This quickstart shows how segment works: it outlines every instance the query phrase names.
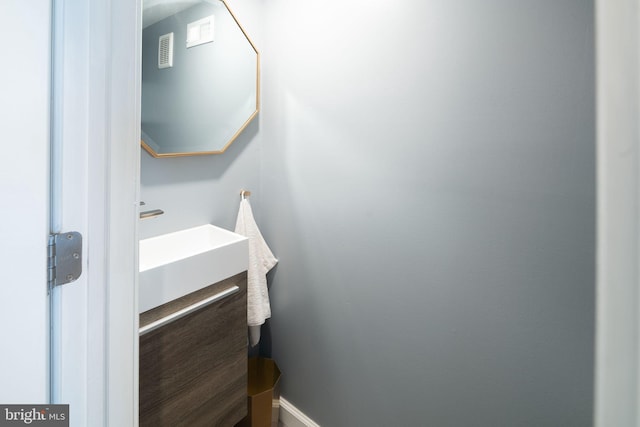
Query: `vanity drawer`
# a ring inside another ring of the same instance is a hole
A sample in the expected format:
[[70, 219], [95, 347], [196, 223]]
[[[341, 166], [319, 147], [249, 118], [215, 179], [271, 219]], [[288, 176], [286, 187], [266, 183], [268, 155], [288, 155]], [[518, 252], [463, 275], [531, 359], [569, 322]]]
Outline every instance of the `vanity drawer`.
[[232, 426], [246, 415], [247, 365], [246, 276], [245, 272], [174, 301], [141, 314], [141, 328], [159, 319], [235, 286], [240, 290], [236, 292], [142, 335], [140, 339], [140, 426]]

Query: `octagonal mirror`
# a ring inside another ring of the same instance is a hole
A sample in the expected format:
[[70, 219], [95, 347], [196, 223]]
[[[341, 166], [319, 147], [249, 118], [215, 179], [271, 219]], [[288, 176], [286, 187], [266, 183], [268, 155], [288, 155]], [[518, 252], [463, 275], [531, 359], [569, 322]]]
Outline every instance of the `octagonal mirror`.
[[144, 0], [142, 47], [142, 84], [141, 141], [143, 148], [155, 157], [163, 157], [217, 154], [223, 153], [259, 112], [259, 53], [224, 0]]

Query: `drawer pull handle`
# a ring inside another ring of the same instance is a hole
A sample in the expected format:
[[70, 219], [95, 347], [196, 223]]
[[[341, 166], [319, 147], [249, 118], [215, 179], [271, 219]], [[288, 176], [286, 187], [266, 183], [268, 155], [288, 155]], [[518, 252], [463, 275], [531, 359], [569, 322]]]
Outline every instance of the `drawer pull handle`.
[[200, 309], [234, 294], [240, 291], [239, 286], [233, 286], [214, 295], [182, 309], [149, 324], [143, 327], [139, 328], [139, 335], [143, 335], [165, 325], [181, 318], [191, 313]]

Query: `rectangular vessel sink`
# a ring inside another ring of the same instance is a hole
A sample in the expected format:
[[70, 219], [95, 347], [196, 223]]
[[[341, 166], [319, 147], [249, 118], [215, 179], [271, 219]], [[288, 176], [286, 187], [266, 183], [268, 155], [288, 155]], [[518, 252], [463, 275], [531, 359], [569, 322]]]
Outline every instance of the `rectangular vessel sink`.
[[246, 270], [248, 266], [248, 238], [221, 228], [208, 224], [139, 241], [139, 312], [141, 313], [225, 279]]

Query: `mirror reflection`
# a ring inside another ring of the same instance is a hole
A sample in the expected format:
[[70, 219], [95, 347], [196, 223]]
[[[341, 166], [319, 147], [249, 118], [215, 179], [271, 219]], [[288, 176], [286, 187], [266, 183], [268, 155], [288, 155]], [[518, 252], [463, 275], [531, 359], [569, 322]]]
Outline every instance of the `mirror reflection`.
[[181, 156], [222, 153], [257, 114], [259, 107], [259, 54], [224, 0], [145, 0], [143, 14], [142, 57], [142, 146], [154, 157]]

